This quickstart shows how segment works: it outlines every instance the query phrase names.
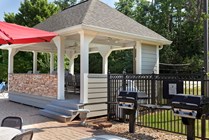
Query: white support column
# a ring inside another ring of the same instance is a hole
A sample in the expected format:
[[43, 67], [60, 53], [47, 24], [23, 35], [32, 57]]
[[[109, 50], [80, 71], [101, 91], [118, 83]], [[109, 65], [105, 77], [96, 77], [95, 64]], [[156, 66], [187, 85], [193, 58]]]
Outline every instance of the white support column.
[[37, 52], [33, 51], [33, 73], [34, 75], [37, 71]]
[[137, 41], [136, 44], [136, 74], [141, 74], [142, 72], [142, 46], [140, 41]]
[[156, 46], [156, 63], [154, 71], [155, 74], [159, 74], [159, 46]]
[[80, 33], [80, 103], [88, 103], [88, 85], [84, 84], [87, 82], [88, 84], [88, 78], [85, 78], [86, 74], [90, 73], [89, 72], [89, 45], [90, 43], [94, 38], [96, 34], [87, 34], [83, 32], [85, 31], [78, 32]]
[[69, 71], [73, 76], [74, 74], [74, 59], [76, 58], [72, 57], [71, 58], [69, 64]]
[[53, 39], [53, 40], [57, 48], [57, 58], [58, 56], [57, 62], [58, 62], [57, 66], [58, 72], [57, 70], [58, 84], [58, 92], [57, 99], [59, 99], [64, 100], [65, 98], [64, 83], [65, 85], [64, 76], [64, 57], [65, 53], [64, 38], [59, 36], [58, 36]]
[[78, 57], [78, 55], [74, 53], [76, 52], [73, 50], [68, 50], [67, 49], [66, 54], [70, 61], [69, 64], [69, 71], [73, 76], [74, 74], [74, 59]]
[[98, 47], [99, 52], [103, 59], [102, 67], [103, 66], [102, 68], [103, 70], [103, 74], [107, 74], [108, 72], [108, 58], [112, 51], [110, 46], [101, 46], [103, 47]]
[[[10, 77], [9, 74], [12, 74], [13, 73], [14, 61], [14, 57], [17, 52], [19, 52], [15, 49], [9, 49], [8, 51], [8, 82], [10, 81], [9, 78]], [[8, 90], [10, 89], [10, 83], [8, 83]]]
[[9, 59], [8, 64], [8, 74], [12, 74], [13, 73], [14, 61], [14, 57], [17, 52], [16, 49], [9, 49], [8, 52], [9, 53], [8, 56], [8, 61]]
[[69, 69], [70, 73], [73, 75], [74, 75], [74, 61], [76, 57], [77, 59], [78, 55], [74, 55], [70, 58]]
[[54, 54], [52, 53], [50, 53], [50, 71], [51, 75], [54, 70]]

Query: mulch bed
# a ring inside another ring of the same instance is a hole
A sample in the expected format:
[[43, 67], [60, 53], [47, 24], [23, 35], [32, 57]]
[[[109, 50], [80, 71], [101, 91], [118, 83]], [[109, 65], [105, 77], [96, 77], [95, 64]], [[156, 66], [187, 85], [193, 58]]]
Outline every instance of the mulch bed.
[[108, 122], [106, 117], [101, 117], [103, 118], [89, 119], [88, 118], [87, 125], [88, 123], [87, 127], [90, 127], [99, 131], [101, 131], [107, 134], [120, 136], [131, 140], [154, 140], [152, 139], [159, 140], [185, 140], [186, 138], [186, 136], [176, 134], [158, 130], [154, 129], [137, 126], [136, 125], [135, 133], [129, 133], [129, 127], [128, 123], [114, 122]]

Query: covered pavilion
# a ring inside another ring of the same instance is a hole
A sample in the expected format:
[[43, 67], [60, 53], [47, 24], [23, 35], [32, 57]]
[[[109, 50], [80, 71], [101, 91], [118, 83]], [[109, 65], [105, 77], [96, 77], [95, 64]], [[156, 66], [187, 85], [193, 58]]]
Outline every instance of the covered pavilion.
[[[112, 51], [130, 49], [135, 48], [136, 52], [135, 60], [136, 62], [136, 73], [139, 74], [156, 72], [154, 73], [159, 73], [159, 50], [162, 49], [163, 45], [168, 45], [172, 42], [153, 31], [105, 4], [98, 0], [87, 0], [70, 7], [52, 16], [34, 27], [35, 28], [57, 33], [59, 36], [55, 37], [50, 43], [26, 44], [22, 45], [4, 45], [0, 47], [9, 51], [9, 63], [8, 67], [9, 79], [8, 77], [9, 86], [10, 100], [43, 108], [52, 100], [65, 100], [64, 73], [65, 73], [64, 64], [64, 60], [65, 54], [70, 60], [70, 65], [69, 67], [70, 73], [74, 74], [74, 59], [80, 54], [80, 98], [78, 102], [86, 108], [91, 109], [90, 117], [106, 114], [107, 87], [108, 57]], [[17, 74], [13, 73], [13, 69], [14, 55], [20, 51], [33, 52], [33, 74]], [[89, 74], [89, 53], [100, 53], [103, 59], [103, 74]], [[50, 53], [50, 70], [49, 74], [37, 74], [37, 53], [40, 52]], [[54, 70], [54, 54], [57, 53], [57, 75], [52, 74]]]

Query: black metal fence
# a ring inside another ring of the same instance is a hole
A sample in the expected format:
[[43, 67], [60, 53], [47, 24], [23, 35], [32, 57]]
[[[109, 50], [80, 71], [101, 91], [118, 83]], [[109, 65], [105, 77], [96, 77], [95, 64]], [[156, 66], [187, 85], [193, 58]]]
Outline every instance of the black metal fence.
[[[183, 94], [198, 95], [204, 95], [209, 97], [208, 93], [209, 85], [209, 81], [207, 78], [206, 74], [204, 72], [197, 74], [157, 74], [125, 74], [127, 73], [119, 74], [108, 74], [108, 119], [113, 120], [122, 120], [124, 116], [123, 115], [122, 110], [118, 108], [117, 101], [117, 97], [120, 90], [124, 90], [141, 91], [146, 93], [149, 98], [148, 100], [142, 100], [138, 103], [156, 104], [161, 106], [161, 108], [153, 109], [142, 107], [140, 105], [137, 109], [137, 124], [141, 126], [153, 128], [171, 132], [182, 134], [186, 134], [186, 127], [182, 123], [180, 117], [173, 116], [173, 111], [169, 108], [170, 104], [170, 100], [165, 98], [165, 91], [165, 87], [166, 83], [170, 81], [173, 82], [180, 83], [182, 87], [181, 91]], [[196, 120], [195, 125], [196, 123], [195, 137], [203, 139], [205, 132], [206, 134], [206, 139], [209, 138], [209, 124], [208, 120], [204, 121], [200, 120]], [[202, 128], [202, 122], [206, 123], [205, 124], [206, 128]]]

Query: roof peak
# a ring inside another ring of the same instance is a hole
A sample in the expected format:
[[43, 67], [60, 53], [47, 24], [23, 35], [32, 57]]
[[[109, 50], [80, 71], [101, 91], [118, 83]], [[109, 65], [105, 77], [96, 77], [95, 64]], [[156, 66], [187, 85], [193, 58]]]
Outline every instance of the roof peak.
[[145, 38], [148, 40], [159, 40], [159, 42], [168, 42], [170, 41], [166, 39], [160, 35], [155, 32], [144, 26], [127, 16], [99, 0], [85, 0], [77, 4], [73, 5], [58, 13], [50, 17], [43, 22], [35, 26], [35, 28], [36, 28], [49, 31], [55, 31], [79, 25], [83, 25], [91, 27], [96, 27], [100, 29], [103, 29], [114, 32], [120, 32], [127, 33], [129, 34], [138, 36], [140, 38]]
[[80, 2], [73, 5], [69, 6], [68, 7], [63, 9], [62, 11], [63, 11], [76, 6], [86, 2], [90, 1], [92, 0], [84, 0]]

